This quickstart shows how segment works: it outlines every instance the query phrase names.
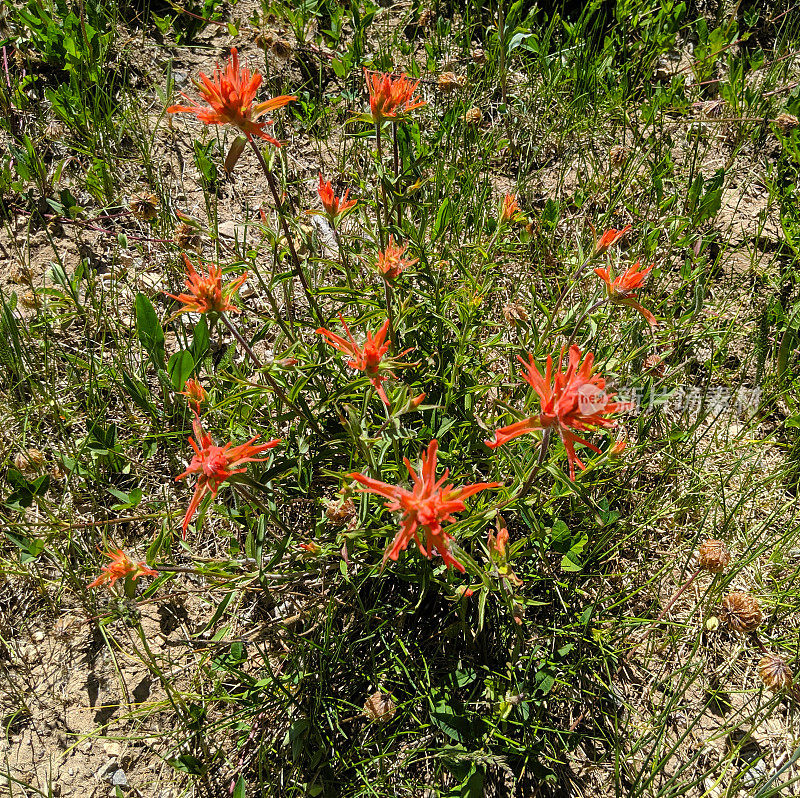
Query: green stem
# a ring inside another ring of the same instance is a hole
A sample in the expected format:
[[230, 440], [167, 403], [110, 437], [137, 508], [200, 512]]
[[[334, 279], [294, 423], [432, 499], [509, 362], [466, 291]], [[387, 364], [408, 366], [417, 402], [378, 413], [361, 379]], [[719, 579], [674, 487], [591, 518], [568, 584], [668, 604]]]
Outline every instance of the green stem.
[[223, 312], [219, 316], [237, 341], [241, 344], [273, 391], [284, 404], [290, 408], [300, 417], [304, 418], [313, 430], [320, 435], [324, 435], [321, 429], [313, 418], [302, 410], [288, 397], [283, 389], [265, 369], [263, 365], [244, 338]]
[[282, 209], [282, 203], [277, 183], [273, 174], [253, 138], [248, 134], [247, 139], [255, 153], [260, 166], [267, 180], [290, 253], [295, 275], [300, 281], [310, 306], [320, 325], [325, 326], [324, 318], [313, 294], [299, 259], [288, 223]]

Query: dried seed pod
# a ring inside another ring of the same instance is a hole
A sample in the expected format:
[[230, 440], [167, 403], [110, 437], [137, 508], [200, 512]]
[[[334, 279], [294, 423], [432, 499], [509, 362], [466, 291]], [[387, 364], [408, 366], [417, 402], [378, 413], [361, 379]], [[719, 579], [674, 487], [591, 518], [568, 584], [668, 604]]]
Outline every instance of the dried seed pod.
[[13, 266], [10, 272], [10, 279], [17, 284], [25, 284], [30, 285], [33, 280], [33, 272], [31, 268], [24, 264], [18, 263]]
[[421, 29], [428, 27], [433, 20], [433, 13], [432, 9], [428, 8], [423, 10], [417, 20], [416, 26]]
[[16, 469], [26, 476], [35, 476], [40, 472], [46, 463], [46, 459], [44, 453], [40, 450], [33, 448], [20, 452], [14, 457], [13, 462]]
[[188, 250], [200, 251], [202, 247], [202, 241], [201, 236], [197, 233], [195, 228], [188, 224], [181, 222], [174, 227], [173, 234], [173, 242], [183, 249]]
[[756, 630], [764, 618], [757, 599], [743, 592], [732, 592], [722, 600], [721, 619], [733, 632], [748, 632]]
[[486, 56], [485, 52], [482, 48], [478, 47], [474, 47], [471, 51], [470, 55], [473, 61], [478, 64], [484, 64], [486, 61]]
[[20, 301], [23, 306], [28, 309], [39, 309], [42, 305], [42, 299], [32, 290], [26, 292], [20, 297]]
[[787, 134], [800, 127], [800, 121], [797, 116], [786, 113], [780, 113], [774, 120], [775, 125], [780, 129], [783, 134]]
[[630, 148], [620, 144], [610, 147], [609, 154], [609, 159], [611, 164], [616, 167], [619, 167], [624, 165], [630, 156], [631, 152]]
[[524, 306], [518, 303], [511, 303], [503, 307], [502, 313], [505, 320], [508, 324], [513, 326], [515, 322], [520, 321], [525, 322], [529, 321], [530, 317], [528, 312]]
[[466, 78], [463, 76], [458, 76], [449, 70], [448, 72], [444, 72], [438, 77], [437, 84], [440, 91], [445, 94], [449, 94], [463, 87], [466, 82]]
[[666, 365], [661, 357], [657, 354], [651, 354], [644, 359], [643, 366], [643, 372], [646, 374], [652, 374], [657, 377], [663, 377], [666, 372]]
[[269, 30], [264, 30], [256, 35], [254, 42], [257, 46], [266, 50], [271, 49], [276, 39], [275, 34]]
[[364, 705], [363, 712], [364, 716], [370, 720], [385, 723], [392, 719], [396, 712], [396, 706], [390, 696], [380, 691], [375, 691], [366, 701]]
[[467, 124], [476, 126], [480, 124], [482, 120], [483, 116], [481, 109], [478, 107], [472, 107], [466, 111], [464, 119]]
[[281, 60], [286, 61], [292, 56], [293, 49], [291, 44], [287, 39], [277, 38], [272, 45], [272, 51], [275, 55], [275, 56]]
[[780, 656], [773, 654], [766, 654], [760, 661], [758, 665], [758, 672], [760, 677], [767, 688], [775, 692], [779, 692], [787, 690], [793, 685], [793, 674], [791, 670], [785, 662]]
[[144, 221], [150, 221], [156, 217], [159, 204], [159, 200], [156, 195], [149, 193], [136, 193], [131, 196], [129, 204], [129, 208], [132, 214], [138, 219]]
[[731, 560], [731, 556], [725, 544], [721, 541], [712, 539], [708, 539], [701, 544], [698, 550], [698, 567], [715, 574], [723, 571], [729, 564]]
[[355, 517], [356, 513], [356, 508], [352, 499], [348, 498], [341, 501], [325, 501], [325, 514], [327, 521], [336, 526], [343, 526]]

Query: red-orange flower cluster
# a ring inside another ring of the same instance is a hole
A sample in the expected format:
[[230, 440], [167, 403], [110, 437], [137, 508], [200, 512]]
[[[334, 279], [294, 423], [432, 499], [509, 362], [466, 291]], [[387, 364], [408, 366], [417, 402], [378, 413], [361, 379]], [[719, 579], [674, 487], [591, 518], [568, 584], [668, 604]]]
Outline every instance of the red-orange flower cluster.
[[234, 281], [223, 286], [221, 267], [211, 264], [207, 275], [198, 273], [186, 254], [182, 255], [187, 268], [186, 293], [174, 295], [165, 292], [167, 296], [185, 304], [171, 318], [173, 319], [182, 313], [187, 312], [205, 313], [210, 312], [231, 312], [238, 313], [239, 309], [230, 301], [248, 277], [247, 271]]
[[500, 223], [506, 223], [512, 220], [519, 211], [519, 207], [516, 199], [514, 195], [509, 193], [505, 195], [501, 206], [500, 219]]
[[521, 377], [534, 388], [540, 399], [541, 413], [497, 430], [494, 439], [485, 443], [491, 448], [496, 448], [521, 435], [535, 430], [554, 429], [559, 434], [567, 452], [571, 479], [575, 480], [575, 465], [582, 469], [586, 467], [576, 454], [575, 444], [580, 443], [600, 454], [599, 448], [573, 433], [573, 429], [583, 432], [599, 428], [613, 428], [617, 422], [609, 417], [614, 413], [633, 409], [633, 402], [613, 402], [613, 394], [605, 393], [605, 379], [592, 374], [593, 353], [587, 353], [581, 365], [581, 350], [576, 346], [571, 346], [566, 373], [561, 371], [561, 357], [554, 374], [552, 357], [548, 356], [544, 377], [538, 370], [531, 355], [528, 362], [518, 357], [524, 369]]
[[657, 323], [655, 316], [638, 302], [632, 294], [642, 287], [646, 278], [653, 269], [654, 263], [644, 270], [638, 261], [623, 273], [614, 278], [609, 269], [603, 268], [594, 268], [595, 273], [605, 282], [609, 299], [612, 303], [629, 306], [636, 310], [654, 327]]
[[628, 225], [622, 229], [616, 229], [612, 228], [603, 233], [600, 239], [595, 243], [594, 256], [598, 256], [605, 253], [610, 247], [614, 245], [625, 235], [632, 229], [631, 225]]
[[[167, 108], [168, 113], [186, 112], [194, 114], [200, 121], [208, 125], [220, 125], [229, 124], [237, 128], [249, 138], [253, 136], [262, 138], [276, 146], [281, 146], [278, 141], [266, 133], [265, 126], [271, 122], [256, 122], [264, 113], [282, 107], [295, 100], [295, 96], [282, 95], [254, 105], [253, 100], [262, 81], [262, 75], [256, 71], [252, 75], [246, 66], [240, 67], [237, 49], [232, 47], [230, 57], [223, 72], [217, 63], [213, 79], [201, 72], [199, 76], [201, 82], [195, 82], [196, 87], [208, 106], [197, 105], [193, 106], [174, 105]], [[191, 100], [186, 94], [186, 99]]]
[[387, 119], [396, 119], [416, 108], [426, 106], [426, 102], [413, 96], [420, 82], [410, 80], [404, 75], [398, 78], [394, 78], [388, 73], [371, 72], [365, 68], [365, 76], [370, 97], [370, 110], [373, 121], [379, 123]]
[[106, 551], [102, 553], [112, 561], [102, 568], [100, 576], [87, 585], [91, 588], [95, 588], [105, 584], [113, 585], [119, 579], [123, 579], [129, 576], [134, 580], [143, 575], [152, 576], [158, 576], [158, 571], [148, 567], [145, 562], [134, 563], [122, 549]]
[[357, 204], [356, 200], [348, 201], [349, 189], [346, 190], [344, 195], [340, 198], [336, 197], [333, 190], [332, 183], [324, 181], [320, 172], [319, 179], [318, 195], [327, 215], [332, 224]]
[[[380, 373], [382, 369], [387, 371], [396, 366], [407, 366], [411, 364], [395, 363], [396, 358], [384, 360], [384, 356], [388, 352], [389, 344], [387, 337], [389, 326], [388, 319], [376, 333], [367, 332], [366, 339], [363, 348], [359, 346], [342, 316], [339, 316], [347, 336], [347, 340], [324, 328], [317, 328], [316, 333], [324, 336], [332, 346], [350, 358], [347, 366], [364, 372], [367, 376], [378, 394], [385, 404], [390, 405], [382, 384], [388, 379], [387, 375]], [[408, 349], [400, 353], [397, 359], [412, 350]]]
[[255, 436], [245, 443], [235, 446], [230, 442], [221, 447], [216, 445], [210, 435], [204, 431], [199, 416], [195, 414], [193, 429], [196, 440], [190, 437], [188, 441], [195, 452], [194, 456], [187, 470], [175, 478], [177, 482], [193, 474], [198, 475], [194, 493], [182, 523], [183, 538], [185, 538], [189, 523], [205, 495], [209, 493], [215, 498], [222, 483], [237, 474], [246, 472], [246, 468], [237, 467], [249, 462], [265, 460], [255, 456], [280, 444], [280, 439], [275, 439], [262, 444], [252, 445], [261, 436]]
[[178, 393], [185, 396], [194, 409], [195, 413], [199, 414], [200, 406], [207, 401], [207, 392], [200, 382], [193, 378], [189, 378], [185, 384], [185, 390]]
[[394, 245], [394, 240], [392, 235], [390, 235], [386, 248], [378, 254], [377, 267], [384, 279], [390, 282], [394, 280], [406, 269], [416, 264], [419, 259], [407, 259], [403, 257], [408, 247], [408, 243], [402, 246]]
[[[350, 473], [350, 477], [365, 486], [364, 492], [380, 495], [390, 500], [385, 506], [390, 510], [402, 512], [400, 529], [384, 556], [383, 561], [390, 559], [397, 561], [400, 554], [413, 539], [424, 556], [431, 558], [434, 550], [439, 553], [447, 566], [452, 566], [463, 573], [466, 568], [452, 556], [450, 549], [451, 536], [444, 531], [441, 523], [453, 521], [453, 513], [465, 510], [463, 499], [488, 488], [498, 487], [501, 483], [479, 483], [458, 488], [445, 484], [449, 475], [449, 469], [437, 482], [436, 475], [438, 442], [435, 438], [430, 442], [426, 454], [422, 454], [420, 474], [415, 473], [406, 457], [403, 461], [414, 483], [412, 491], [391, 485], [358, 473]], [[424, 543], [418, 538], [421, 530]]]

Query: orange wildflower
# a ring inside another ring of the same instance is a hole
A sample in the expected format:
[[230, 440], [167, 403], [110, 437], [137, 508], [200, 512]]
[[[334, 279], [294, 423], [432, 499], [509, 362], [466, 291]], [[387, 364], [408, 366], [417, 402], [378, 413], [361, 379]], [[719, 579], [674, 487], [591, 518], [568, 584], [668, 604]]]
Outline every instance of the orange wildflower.
[[646, 278], [653, 269], [654, 264], [643, 270], [639, 261], [615, 278], [608, 268], [594, 268], [595, 273], [605, 282], [609, 300], [614, 304], [625, 305], [631, 307], [636, 310], [654, 327], [657, 323], [655, 316], [638, 302], [632, 294], [642, 287]]
[[[257, 136], [276, 146], [281, 146], [278, 141], [266, 133], [265, 126], [273, 122], [256, 122], [264, 113], [284, 106], [298, 98], [294, 96], [282, 95], [260, 103], [252, 104], [263, 76], [257, 71], [251, 74], [246, 66], [240, 67], [237, 49], [232, 47], [230, 57], [223, 72], [216, 64], [213, 80], [201, 72], [199, 76], [201, 82], [194, 82], [202, 98], [209, 106], [198, 105], [194, 106], [173, 105], [167, 108], [168, 113], [186, 112], [194, 114], [200, 121], [208, 125], [222, 125], [229, 124], [237, 128], [249, 138]], [[191, 100], [185, 93], [186, 99]]]
[[505, 195], [501, 206], [500, 219], [501, 224], [511, 221], [520, 210], [516, 199], [514, 195], [509, 193]]
[[[405, 550], [412, 540], [416, 543], [420, 552], [430, 559], [435, 551], [440, 554], [447, 566], [452, 566], [461, 572], [465, 572], [464, 566], [453, 557], [450, 551], [451, 536], [444, 531], [441, 523], [453, 521], [453, 513], [465, 510], [463, 499], [486, 489], [497, 487], [502, 483], [479, 483], [458, 488], [445, 484], [449, 474], [448, 468], [437, 482], [436, 477], [438, 442], [434, 438], [421, 458], [421, 468], [419, 474], [412, 469], [409, 460], [405, 458], [404, 463], [414, 483], [411, 491], [401, 487], [391, 485], [358, 473], [352, 473], [348, 476], [366, 487], [360, 492], [377, 494], [389, 499], [386, 508], [392, 511], [402, 511], [400, 529], [384, 555], [383, 564], [388, 559], [397, 560], [401, 551]], [[424, 542], [420, 541], [419, 534], [421, 530]]]
[[616, 229], [612, 228], [603, 233], [600, 239], [595, 244], [593, 255], [598, 256], [604, 254], [610, 247], [614, 245], [625, 235], [632, 230], [631, 224], [621, 229]]
[[[341, 321], [347, 336], [347, 340], [324, 328], [317, 328], [316, 333], [326, 337], [330, 345], [349, 357], [348, 364], [351, 368], [362, 371], [366, 374], [379, 396], [386, 405], [390, 404], [383, 387], [382, 383], [388, 379], [388, 375], [380, 374], [381, 370], [389, 370], [394, 367], [413, 365], [406, 363], [397, 363], [394, 358], [384, 360], [384, 356], [388, 351], [390, 343], [386, 340], [389, 328], [389, 323], [388, 319], [376, 333], [367, 332], [366, 340], [362, 348], [358, 345], [349, 328], [340, 314]], [[406, 349], [396, 357], [401, 357], [412, 349]]]
[[143, 575], [152, 576], [158, 576], [158, 571], [148, 567], [145, 562], [134, 563], [122, 549], [104, 552], [102, 553], [112, 561], [101, 569], [101, 575], [87, 586], [91, 588], [95, 588], [105, 584], [113, 585], [119, 579], [123, 579], [129, 576], [134, 580]]
[[210, 312], [233, 312], [238, 314], [239, 310], [230, 301], [248, 277], [247, 271], [234, 281], [223, 286], [221, 267], [210, 264], [208, 275], [199, 274], [185, 253], [183, 257], [187, 270], [186, 293], [175, 295], [164, 292], [169, 297], [183, 303], [184, 307], [173, 314], [172, 319], [185, 312], [205, 313]]
[[196, 413], [199, 413], [200, 405], [207, 401], [208, 396], [206, 391], [199, 381], [193, 378], [189, 378], [185, 384], [185, 390], [178, 394], [185, 396], [194, 407]]
[[370, 97], [370, 110], [372, 119], [376, 123], [380, 123], [387, 119], [395, 120], [412, 110], [426, 105], [427, 103], [413, 96], [420, 82], [409, 80], [404, 73], [399, 79], [387, 73], [371, 72], [365, 68], [365, 76]]
[[252, 445], [261, 436], [255, 436], [246, 442], [236, 446], [229, 442], [222, 447], [216, 445], [210, 435], [204, 431], [199, 416], [195, 414], [193, 429], [196, 440], [189, 436], [188, 440], [195, 453], [187, 470], [175, 478], [177, 482], [192, 474], [198, 474], [195, 490], [182, 524], [183, 537], [185, 538], [189, 523], [205, 495], [209, 493], [216, 498], [219, 489], [224, 482], [237, 474], [246, 472], [246, 468], [237, 467], [249, 462], [265, 460], [255, 456], [280, 444], [280, 439], [275, 439], [262, 444]]
[[392, 235], [390, 235], [386, 248], [378, 254], [377, 267], [384, 279], [390, 282], [394, 280], [406, 269], [416, 264], [419, 259], [404, 259], [403, 256], [408, 248], [408, 244], [401, 247], [394, 244], [394, 240]]
[[348, 201], [349, 189], [346, 190], [344, 195], [340, 198], [336, 197], [333, 190], [332, 183], [324, 181], [320, 172], [319, 177], [319, 186], [317, 192], [327, 215], [332, 224], [357, 204], [356, 200]]
[[578, 346], [571, 346], [566, 373], [561, 371], [561, 357], [554, 374], [552, 357], [548, 356], [544, 377], [538, 370], [531, 355], [528, 362], [518, 357], [524, 369], [522, 377], [536, 392], [540, 399], [541, 413], [497, 430], [493, 440], [484, 442], [491, 448], [496, 448], [519, 436], [535, 430], [556, 429], [567, 451], [571, 479], [575, 480], [575, 465], [582, 469], [586, 467], [575, 453], [575, 444], [580, 443], [600, 454], [600, 449], [575, 434], [572, 430], [589, 431], [599, 427], [612, 429], [617, 422], [609, 417], [614, 413], [633, 409], [633, 402], [613, 402], [613, 394], [605, 393], [605, 379], [591, 373], [595, 354], [588, 352], [581, 365], [582, 354]]

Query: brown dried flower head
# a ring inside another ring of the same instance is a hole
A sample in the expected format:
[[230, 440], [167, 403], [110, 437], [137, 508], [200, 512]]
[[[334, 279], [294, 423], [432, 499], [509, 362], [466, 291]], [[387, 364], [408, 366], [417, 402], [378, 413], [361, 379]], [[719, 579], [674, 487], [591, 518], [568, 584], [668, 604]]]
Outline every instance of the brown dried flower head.
[[449, 94], [463, 87], [466, 82], [466, 76], [458, 76], [451, 71], [447, 71], [440, 74], [437, 81], [437, 84], [440, 91], [445, 94]]
[[511, 303], [503, 307], [503, 317], [508, 324], [513, 326], [515, 322], [520, 321], [527, 322], [530, 318], [528, 311], [524, 306], [518, 303]]
[[191, 250], [200, 252], [202, 245], [202, 240], [195, 228], [185, 222], [181, 222], [176, 225], [173, 231], [173, 242], [185, 250]]
[[474, 62], [478, 64], [484, 64], [486, 61], [486, 55], [484, 49], [478, 47], [474, 47], [471, 51], [471, 57]]
[[758, 600], [754, 597], [742, 592], [732, 592], [725, 597], [722, 602], [721, 620], [732, 630], [739, 633], [754, 631], [762, 623], [763, 615]]
[[13, 266], [10, 272], [10, 279], [17, 284], [24, 284], [31, 285], [33, 278], [33, 271], [29, 266], [20, 263]]
[[39, 309], [42, 305], [42, 299], [32, 290], [26, 292], [20, 297], [20, 301], [23, 306], [28, 309]]
[[340, 501], [327, 501], [325, 504], [325, 514], [327, 521], [336, 526], [343, 526], [353, 519], [356, 515], [356, 508], [352, 499], [347, 498]]
[[758, 672], [760, 677], [767, 688], [775, 692], [780, 692], [791, 688], [793, 681], [793, 673], [786, 663], [780, 656], [773, 654], [766, 654], [760, 661], [758, 665]]
[[797, 116], [786, 113], [781, 113], [774, 120], [775, 125], [780, 129], [783, 134], [787, 134], [800, 127], [800, 121]]
[[620, 144], [611, 147], [609, 151], [609, 159], [611, 164], [616, 167], [620, 167], [624, 165], [630, 156], [631, 152], [630, 148]]
[[14, 458], [13, 463], [16, 469], [26, 476], [33, 475], [37, 475], [42, 469], [46, 462], [45, 454], [39, 449], [32, 448], [23, 452], [19, 452]]
[[432, 9], [428, 8], [423, 10], [417, 20], [416, 25], [419, 28], [425, 28], [430, 25], [433, 19], [433, 13]]
[[275, 34], [268, 29], [257, 34], [254, 41], [257, 46], [264, 49], [271, 49], [276, 39]]
[[136, 193], [132, 195], [129, 204], [129, 208], [132, 214], [138, 219], [142, 221], [150, 221], [156, 217], [159, 204], [159, 199], [155, 194], [143, 193]]
[[472, 107], [466, 111], [465, 116], [465, 122], [469, 125], [473, 125], [477, 126], [481, 123], [483, 116], [481, 109], [478, 107]]
[[286, 61], [292, 56], [293, 49], [291, 44], [287, 39], [279, 38], [272, 43], [272, 51], [275, 55], [275, 56], [281, 60]]
[[389, 695], [376, 690], [366, 701], [364, 705], [363, 712], [364, 716], [370, 720], [385, 723], [392, 719], [396, 712], [396, 706]]
[[663, 377], [666, 372], [666, 364], [660, 355], [656, 354], [651, 354], [646, 357], [643, 363], [643, 372], [646, 374], [652, 374], [657, 377]]
[[701, 544], [698, 550], [698, 567], [715, 574], [723, 571], [729, 564], [731, 560], [731, 556], [725, 544], [721, 541], [712, 539], [708, 539]]

